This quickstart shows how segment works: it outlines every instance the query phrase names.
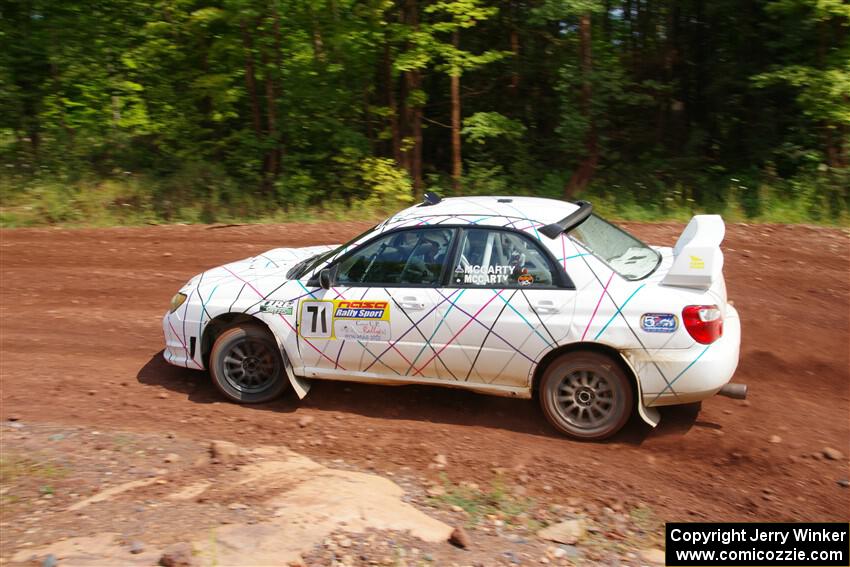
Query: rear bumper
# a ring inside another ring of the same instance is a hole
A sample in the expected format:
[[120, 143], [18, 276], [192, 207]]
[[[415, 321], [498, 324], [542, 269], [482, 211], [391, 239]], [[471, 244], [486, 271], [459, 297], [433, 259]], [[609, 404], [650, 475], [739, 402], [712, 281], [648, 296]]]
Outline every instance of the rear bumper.
[[723, 336], [710, 345], [697, 344], [687, 349], [671, 349], [652, 352], [634, 350], [624, 353], [635, 369], [641, 382], [644, 404], [649, 407], [680, 404], [696, 402], [715, 395], [722, 387], [730, 381], [738, 365], [741, 339], [741, 329], [739, 315], [733, 306], [727, 305], [724, 321]]

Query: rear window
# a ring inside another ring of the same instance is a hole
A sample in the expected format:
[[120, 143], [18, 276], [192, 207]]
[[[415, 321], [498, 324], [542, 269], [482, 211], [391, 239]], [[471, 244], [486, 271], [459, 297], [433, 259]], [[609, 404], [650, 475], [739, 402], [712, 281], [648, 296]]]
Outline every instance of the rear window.
[[582, 223], [570, 232], [570, 236], [580, 243], [594, 255], [626, 279], [633, 280], [642, 279], [654, 272], [661, 260], [661, 255], [656, 251], [624, 230], [593, 214]]
[[515, 287], [529, 287], [533, 288], [553, 286], [553, 278], [550, 262], [536, 244], [525, 236], [508, 231], [479, 228], [464, 229], [464, 232], [452, 277], [454, 284], [460, 286], [475, 286], [492, 288]]

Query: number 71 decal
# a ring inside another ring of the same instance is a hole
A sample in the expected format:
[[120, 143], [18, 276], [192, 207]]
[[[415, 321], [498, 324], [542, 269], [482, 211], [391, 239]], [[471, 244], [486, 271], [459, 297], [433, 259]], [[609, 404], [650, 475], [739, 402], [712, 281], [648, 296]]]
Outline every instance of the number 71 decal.
[[301, 336], [308, 338], [331, 338], [333, 334], [332, 331], [332, 313], [334, 305], [332, 301], [302, 301], [300, 308], [299, 329]]

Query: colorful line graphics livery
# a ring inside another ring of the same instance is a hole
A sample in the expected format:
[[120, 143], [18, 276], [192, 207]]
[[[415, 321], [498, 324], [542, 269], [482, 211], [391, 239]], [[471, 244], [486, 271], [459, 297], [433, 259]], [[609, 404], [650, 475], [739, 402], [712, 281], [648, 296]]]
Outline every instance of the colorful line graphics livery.
[[343, 245], [276, 249], [197, 274], [179, 290], [163, 320], [167, 362], [188, 368], [209, 370], [216, 387], [231, 400], [244, 403], [264, 402], [290, 388], [304, 398], [313, 379], [346, 380], [394, 385], [416, 383], [462, 388], [488, 394], [528, 398], [538, 391], [543, 412], [556, 429], [578, 438], [599, 439], [617, 432], [635, 409], [647, 423], [658, 424], [657, 406], [691, 403], [718, 394], [742, 397], [747, 387], [729, 383], [739, 362], [740, 318], [727, 299], [720, 245], [726, 228], [717, 215], [694, 216], [673, 247], [650, 246], [593, 213], [591, 205], [528, 197], [440, 198], [430, 193], [423, 203], [401, 211]]

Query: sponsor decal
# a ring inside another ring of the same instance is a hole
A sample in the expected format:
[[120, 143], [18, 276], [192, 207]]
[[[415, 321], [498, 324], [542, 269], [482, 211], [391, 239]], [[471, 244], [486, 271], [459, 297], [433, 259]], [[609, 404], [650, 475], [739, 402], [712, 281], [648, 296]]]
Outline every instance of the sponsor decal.
[[379, 320], [385, 320], [388, 318], [389, 308], [388, 302], [384, 301], [346, 300], [334, 300], [335, 307], [334, 316], [335, 319], [356, 319]]
[[260, 312], [273, 314], [292, 315], [294, 311], [294, 303], [291, 301], [275, 300], [264, 301], [260, 306]]
[[482, 266], [480, 265], [471, 265], [464, 267], [458, 266], [455, 271], [455, 282], [459, 283], [477, 285], [503, 285], [507, 283], [515, 268], [510, 265]]
[[703, 259], [697, 256], [692, 256], [691, 254], [690, 259], [690, 263], [689, 265], [690, 269], [698, 269], [700, 270], [705, 268], [705, 263]]
[[334, 321], [334, 332], [337, 339], [361, 341], [364, 342], [385, 342], [390, 340], [390, 323], [387, 321], [351, 320], [343, 319]]
[[373, 341], [390, 341], [390, 306], [388, 301], [364, 300], [302, 300], [299, 309], [298, 333], [305, 338]]
[[658, 333], [671, 333], [676, 331], [678, 327], [678, 319], [675, 314], [667, 313], [646, 313], [641, 316], [641, 327], [645, 332]]

